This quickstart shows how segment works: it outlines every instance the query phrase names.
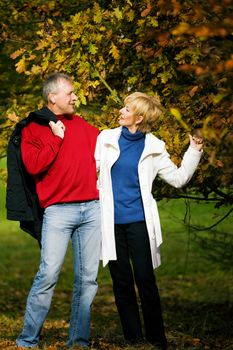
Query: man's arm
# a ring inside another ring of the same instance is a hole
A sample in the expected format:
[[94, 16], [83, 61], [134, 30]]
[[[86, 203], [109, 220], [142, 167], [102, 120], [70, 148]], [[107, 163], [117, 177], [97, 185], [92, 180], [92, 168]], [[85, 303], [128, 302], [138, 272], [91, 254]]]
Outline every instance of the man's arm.
[[38, 175], [43, 172], [47, 170], [55, 159], [59, 151], [61, 145], [63, 141], [65, 128], [62, 122], [58, 121], [57, 123], [51, 122], [49, 123], [52, 133], [50, 134], [46, 133], [46, 136], [42, 130], [41, 135], [34, 136], [31, 131], [31, 126], [24, 128], [22, 135], [21, 149], [22, 159], [26, 169], [30, 175]]

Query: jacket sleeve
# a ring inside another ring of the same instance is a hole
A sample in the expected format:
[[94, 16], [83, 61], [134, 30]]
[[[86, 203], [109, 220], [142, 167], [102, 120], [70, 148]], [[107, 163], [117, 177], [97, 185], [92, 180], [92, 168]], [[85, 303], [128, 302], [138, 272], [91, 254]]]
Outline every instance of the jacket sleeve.
[[64, 140], [58, 136], [52, 135], [46, 138], [42, 137], [43, 133], [41, 133], [41, 137], [37, 135], [35, 136], [31, 134], [30, 126], [25, 128], [24, 128], [22, 133], [21, 150], [22, 158], [24, 165], [26, 169], [30, 175], [38, 175], [44, 171], [48, 169], [55, 159], [59, 151], [61, 145]]
[[202, 155], [203, 151], [198, 151], [193, 148], [190, 145], [188, 149], [185, 153], [182, 161], [180, 167], [178, 167], [171, 161], [170, 156], [165, 148], [162, 154], [161, 153], [158, 169], [157, 175], [161, 177], [164, 180], [171, 185], [176, 188], [180, 188], [189, 182], [193, 175], [198, 165]]
[[95, 154], [96, 166], [97, 171], [99, 171], [100, 167], [100, 148], [101, 138], [101, 134], [99, 134], [97, 138], [96, 146], [95, 150]]

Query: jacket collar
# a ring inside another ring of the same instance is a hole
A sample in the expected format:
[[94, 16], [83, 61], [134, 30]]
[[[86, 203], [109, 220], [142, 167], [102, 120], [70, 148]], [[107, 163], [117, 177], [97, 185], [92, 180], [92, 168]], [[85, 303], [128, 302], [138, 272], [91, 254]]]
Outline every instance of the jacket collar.
[[32, 112], [29, 114], [29, 118], [33, 119], [32, 120], [42, 124], [47, 124], [51, 121], [57, 122], [58, 118], [57, 117], [49, 108], [45, 107], [42, 108], [42, 109]]
[[164, 148], [164, 142], [160, 140], [155, 136], [151, 133], [147, 133], [149, 134], [146, 134], [145, 145], [145, 147], [142, 154], [141, 159], [149, 155], [154, 154], [159, 154], [163, 152]]
[[107, 138], [104, 142], [105, 145], [109, 145], [118, 150], [119, 150], [119, 146], [118, 141], [120, 137], [122, 129], [121, 125], [120, 127], [114, 128], [115, 129], [110, 129], [111, 133], [110, 137]]
[[[159, 154], [163, 152], [164, 148], [164, 143], [156, 137], [151, 133], [147, 133], [149, 134], [146, 134], [145, 142], [145, 146], [141, 157], [141, 160], [149, 155], [154, 154]], [[111, 136], [106, 139], [104, 143], [111, 146], [116, 149], [119, 150], [119, 146], [118, 141], [120, 137], [122, 129], [121, 125], [120, 127], [113, 129], [111, 129]]]

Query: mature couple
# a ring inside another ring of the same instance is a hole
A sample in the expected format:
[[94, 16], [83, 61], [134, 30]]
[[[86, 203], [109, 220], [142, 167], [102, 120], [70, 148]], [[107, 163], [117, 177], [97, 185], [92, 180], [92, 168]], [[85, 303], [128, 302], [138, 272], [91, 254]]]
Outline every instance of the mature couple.
[[[113, 283], [115, 299], [125, 339], [131, 343], [138, 343], [144, 339], [162, 349], [167, 349], [159, 295], [153, 270], [160, 265], [159, 247], [162, 242], [158, 212], [151, 191], [153, 180], [157, 175], [173, 186], [181, 187], [190, 180], [199, 162], [202, 151], [202, 139], [190, 137], [190, 145], [179, 168], [171, 161], [163, 142], [151, 134], [151, 130], [162, 112], [162, 108], [157, 98], [136, 92], [127, 97], [121, 110], [119, 120], [120, 127], [100, 132], [74, 113], [75, 109], [76, 96], [71, 78], [61, 73], [54, 73], [45, 80], [43, 87], [43, 94], [47, 107], [34, 113], [34, 119], [22, 129], [21, 152], [22, 162], [28, 174], [33, 177], [40, 205], [44, 209], [41, 242], [41, 262], [27, 300], [23, 329], [16, 342], [19, 347], [37, 347], [42, 327], [50, 307], [52, 297], [70, 238], [72, 242], [74, 261], [74, 285], [70, 319], [69, 338], [66, 346], [89, 346], [90, 332], [90, 310], [97, 288], [96, 280], [100, 255], [104, 265], [108, 264]], [[141, 303], [145, 331], [143, 335], [134, 283], [135, 280]], [[96, 164], [99, 171], [98, 190], [97, 186]], [[47, 116], [47, 125], [39, 123]], [[55, 114], [55, 119], [48, 117]]]

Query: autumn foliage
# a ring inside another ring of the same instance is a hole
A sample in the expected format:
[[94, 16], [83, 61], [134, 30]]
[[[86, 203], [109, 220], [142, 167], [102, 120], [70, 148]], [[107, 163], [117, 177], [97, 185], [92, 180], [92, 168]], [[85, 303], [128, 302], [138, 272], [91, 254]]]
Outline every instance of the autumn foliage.
[[[12, 69], [4, 70], [4, 81], [9, 92], [1, 105], [2, 125], [1, 151], [3, 155], [10, 131], [16, 121], [21, 118], [27, 116], [28, 112], [42, 106], [41, 93], [41, 83], [44, 77], [53, 71], [61, 71], [73, 76], [78, 97], [77, 108], [85, 118], [102, 129], [117, 125], [117, 110], [127, 94], [134, 91], [142, 91], [151, 94], [158, 94], [165, 109], [154, 133], [165, 141], [174, 161], [178, 163], [188, 143], [187, 133], [201, 132], [205, 139], [205, 153], [200, 166], [192, 183], [192, 189], [199, 198], [216, 198], [219, 205], [232, 203], [232, 146], [233, 140], [232, 129], [233, 41], [233, 5], [231, 0], [210, 0], [205, 2], [197, 1], [160, 0], [156, 1], [146, 0], [134, 1], [128, 0], [66, 1], [22, 0], [15, 2], [3, 0], [4, 5], [1, 11], [1, 49], [6, 61], [1, 64], [1, 69], [12, 64]], [[154, 189], [157, 197], [175, 196], [180, 194], [162, 183]], [[185, 188], [182, 193], [187, 195]]]

